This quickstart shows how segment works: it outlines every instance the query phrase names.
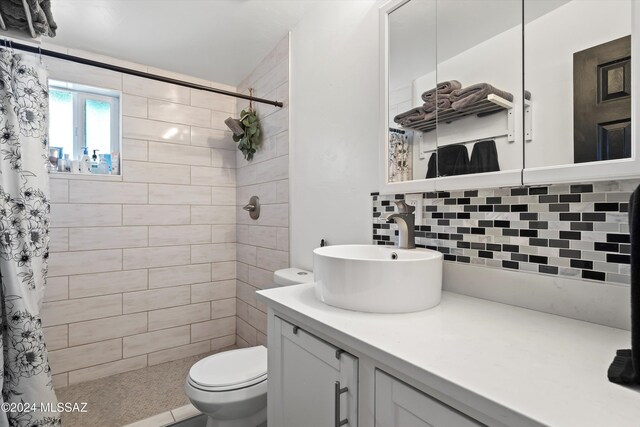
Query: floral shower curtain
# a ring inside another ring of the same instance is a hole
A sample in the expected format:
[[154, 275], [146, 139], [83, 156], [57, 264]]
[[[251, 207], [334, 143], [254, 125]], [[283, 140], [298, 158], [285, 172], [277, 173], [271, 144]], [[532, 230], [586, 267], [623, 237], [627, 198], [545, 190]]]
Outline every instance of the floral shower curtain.
[[0, 407], [0, 426], [60, 426], [60, 417], [54, 412], [57, 401], [53, 387], [41, 322], [40, 312], [46, 281], [49, 244], [49, 220], [50, 213], [48, 177], [46, 168], [48, 136], [48, 87], [46, 71], [35, 56], [15, 54], [6, 50], [0, 50], [0, 286], [1, 358], [4, 370], [2, 380], [2, 401]]

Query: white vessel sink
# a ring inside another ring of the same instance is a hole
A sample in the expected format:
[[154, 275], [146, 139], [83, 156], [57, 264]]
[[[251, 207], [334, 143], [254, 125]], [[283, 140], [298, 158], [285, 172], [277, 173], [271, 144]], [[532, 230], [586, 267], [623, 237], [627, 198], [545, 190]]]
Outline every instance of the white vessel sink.
[[440, 302], [442, 285], [442, 253], [425, 249], [413, 249], [409, 250], [371, 245], [338, 245], [314, 249], [314, 269], [316, 295], [320, 301], [340, 308], [359, 311], [381, 313], [403, 313], [424, 310], [434, 307]]

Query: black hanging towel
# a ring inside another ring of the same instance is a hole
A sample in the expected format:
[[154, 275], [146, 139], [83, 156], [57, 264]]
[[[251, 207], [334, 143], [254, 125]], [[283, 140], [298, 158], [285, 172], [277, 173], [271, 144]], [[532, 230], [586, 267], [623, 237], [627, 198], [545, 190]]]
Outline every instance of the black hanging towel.
[[426, 179], [435, 178], [437, 177], [437, 160], [438, 156], [436, 152], [433, 152], [430, 157], [428, 163], [428, 167], [426, 177]]
[[[469, 171], [469, 157], [467, 147], [462, 144], [454, 144], [446, 146], [439, 147], [435, 153], [429, 158], [428, 167], [426, 178], [433, 178], [437, 176], [450, 176], [467, 174]], [[436, 169], [436, 162], [437, 164], [437, 172]]]
[[629, 227], [631, 247], [631, 349], [618, 350], [614, 359], [608, 370], [608, 377], [611, 382], [622, 384], [640, 384], [640, 185], [631, 196], [629, 204]]
[[472, 151], [469, 169], [469, 173], [481, 173], [499, 171], [500, 169], [499, 165], [497, 148], [494, 140], [486, 140], [475, 143]]

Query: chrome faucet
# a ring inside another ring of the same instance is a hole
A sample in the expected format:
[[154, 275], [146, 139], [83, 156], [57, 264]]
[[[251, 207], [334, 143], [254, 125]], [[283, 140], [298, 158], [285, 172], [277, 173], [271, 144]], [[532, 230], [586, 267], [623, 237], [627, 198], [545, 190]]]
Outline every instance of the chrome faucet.
[[416, 207], [405, 204], [407, 203], [403, 200], [394, 201], [399, 211], [391, 215], [386, 218], [387, 222], [394, 222], [398, 224], [399, 232], [399, 248], [404, 249], [415, 249], [415, 236], [414, 232], [415, 218], [414, 212]]

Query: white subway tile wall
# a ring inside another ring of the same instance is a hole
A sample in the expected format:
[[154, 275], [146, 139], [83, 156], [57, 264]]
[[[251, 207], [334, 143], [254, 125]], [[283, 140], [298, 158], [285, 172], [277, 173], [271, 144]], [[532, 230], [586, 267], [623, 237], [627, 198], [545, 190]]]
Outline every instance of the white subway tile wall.
[[[237, 114], [236, 99], [52, 59], [48, 61], [51, 78], [101, 87], [122, 90], [123, 177], [56, 176], [51, 179], [52, 209], [51, 249], [48, 286], [42, 314], [55, 386], [61, 387], [235, 345], [236, 338], [236, 147], [222, 120]], [[132, 68], [147, 70], [146, 66], [123, 64]], [[286, 171], [277, 171], [278, 176], [286, 176]], [[208, 86], [222, 86], [207, 81]]]
[[[288, 238], [289, 116], [288, 102], [289, 94], [289, 38], [285, 37], [276, 47], [238, 87], [239, 92], [246, 93], [253, 87], [255, 96], [277, 100], [285, 103], [283, 108], [262, 104], [254, 104], [260, 118], [263, 135], [262, 145], [251, 162], [246, 161], [240, 152], [236, 152], [237, 157], [235, 214], [237, 221], [237, 326], [237, 345], [242, 346], [266, 345], [266, 308], [256, 302], [255, 292], [273, 285], [273, 271], [289, 266]], [[258, 196], [262, 207], [259, 220], [252, 220], [242, 208], [254, 194]], [[232, 309], [227, 302], [212, 301], [212, 319], [230, 313]], [[238, 112], [248, 107], [248, 101], [238, 100]], [[220, 195], [213, 194], [213, 199], [220, 199]], [[199, 213], [201, 217], [206, 218], [205, 213]], [[214, 159], [212, 165], [220, 161]], [[231, 199], [224, 197], [225, 202]]]

